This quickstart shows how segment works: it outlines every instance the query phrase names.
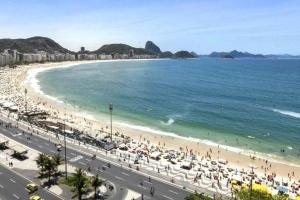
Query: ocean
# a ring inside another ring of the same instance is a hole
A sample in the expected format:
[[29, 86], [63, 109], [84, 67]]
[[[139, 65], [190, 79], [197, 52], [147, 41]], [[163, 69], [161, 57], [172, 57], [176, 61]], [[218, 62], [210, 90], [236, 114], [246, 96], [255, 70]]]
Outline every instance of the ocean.
[[259, 152], [290, 161], [299, 163], [300, 153], [300, 60], [294, 59], [216, 59], [203, 58], [198, 59], [119, 61], [77, 65], [69, 68], [58, 68], [42, 72], [37, 75], [41, 90], [46, 94], [81, 109], [97, 118], [109, 118], [108, 106], [112, 102], [114, 106], [113, 115], [114, 121], [134, 128], [151, 131], [155, 134], [167, 134], [199, 139], [204, 142], [229, 146], [233, 148]]

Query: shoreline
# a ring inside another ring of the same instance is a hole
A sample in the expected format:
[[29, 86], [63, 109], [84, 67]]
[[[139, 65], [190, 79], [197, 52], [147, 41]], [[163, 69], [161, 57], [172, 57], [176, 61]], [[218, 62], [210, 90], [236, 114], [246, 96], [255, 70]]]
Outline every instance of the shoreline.
[[[154, 144], [159, 146], [163, 146], [170, 149], [177, 149], [180, 147], [189, 149], [194, 151], [198, 156], [203, 155], [210, 151], [213, 158], [224, 158], [228, 161], [230, 165], [246, 168], [251, 163], [255, 163], [259, 168], [264, 165], [266, 159], [273, 164], [271, 171], [287, 176], [287, 172], [291, 174], [294, 171], [300, 171], [300, 166], [296, 164], [285, 161], [281, 161], [273, 158], [265, 154], [257, 152], [253, 152], [238, 148], [219, 144], [212, 141], [198, 139], [198, 138], [185, 137], [172, 133], [162, 135], [163, 131], [152, 129], [149, 127], [142, 127], [147, 129], [141, 130], [140, 126], [119, 122], [115, 122], [118, 126], [114, 127], [113, 133], [114, 132], [126, 133], [124, 135], [129, 136], [133, 139], [139, 141], [143, 139], [149, 141]], [[22, 88], [21, 91], [26, 88], [28, 89], [28, 96], [30, 101], [35, 104], [42, 101], [47, 103], [41, 107], [53, 113], [55, 109], [60, 116], [63, 112], [70, 114], [79, 118], [80, 124], [84, 124], [83, 120], [92, 127], [99, 130], [105, 126], [107, 130], [108, 122], [107, 118], [104, 122], [100, 122], [88, 113], [82, 113], [82, 110], [78, 108], [72, 108], [72, 106], [44, 93], [40, 88], [38, 84], [38, 80], [36, 78], [37, 74], [43, 71], [70, 67], [82, 64], [96, 63], [101, 62], [112, 62], [117, 61], [121, 62], [126, 61], [134, 61], [132, 60], [105, 60], [101, 61], [90, 61], [68, 62], [57, 63], [37, 64], [22, 66], [22, 68], [25, 68], [24, 72], [20, 74], [21, 80], [16, 76], [17, 87]], [[250, 159], [250, 156], [254, 156], [258, 159], [254, 160]], [[281, 174], [277, 172], [281, 170]], [[299, 178], [300, 174], [296, 174]]]

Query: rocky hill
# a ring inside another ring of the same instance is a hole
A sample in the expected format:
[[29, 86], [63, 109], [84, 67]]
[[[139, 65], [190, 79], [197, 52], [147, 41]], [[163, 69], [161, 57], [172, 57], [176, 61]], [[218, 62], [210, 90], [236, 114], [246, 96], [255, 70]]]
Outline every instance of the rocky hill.
[[1, 52], [6, 49], [15, 49], [22, 53], [31, 53], [35, 51], [36, 50], [45, 51], [49, 53], [54, 53], [52, 52], [57, 51], [63, 53], [72, 52], [67, 49], [64, 48], [57, 43], [53, 40], [45, 37], [41, 37], [37, 36], [38, 37], [33, 37], [25, 39], [0, 39], [0, 52]]
[[155, 55], [155, 53], [146, 49], [142, 48], [137, 48], [124, 44], [106, 44], [108, 45], [104, 45], [97, 50], [90, 53], [103, 54], [116, 54], [114, 53], [123, 54], [129, 54], [132, 49], [134, 53], [134, 54], [139, 55]]
[[253, 54], [246, 52], [242, 52], [235, 50], [234, 50], [230, 52], [213, 52], [208, 56], [212, 57], [227, 58], [265, 58], [265, 56], [261, 54]]
[[156, 45], [151, 41], [147, 41], [145, 45], [145, 49], [153, 52], [157, 54], [161, 54], [162, 53], [159, 47]]
[[191, 53], [187, 51], [179, 51], [174, 54], [174, 58], [195, 58], [196, 56]]

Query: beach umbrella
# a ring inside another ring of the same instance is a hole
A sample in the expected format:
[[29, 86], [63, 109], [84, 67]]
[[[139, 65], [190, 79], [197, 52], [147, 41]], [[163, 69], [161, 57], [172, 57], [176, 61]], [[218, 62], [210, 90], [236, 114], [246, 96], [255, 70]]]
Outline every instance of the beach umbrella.
[[283, 186], [279, 186], [278, 188], [277, 186], [277, 189], [279, 192], [286, 193], [288, 192], [288, 188], [287, 188]]

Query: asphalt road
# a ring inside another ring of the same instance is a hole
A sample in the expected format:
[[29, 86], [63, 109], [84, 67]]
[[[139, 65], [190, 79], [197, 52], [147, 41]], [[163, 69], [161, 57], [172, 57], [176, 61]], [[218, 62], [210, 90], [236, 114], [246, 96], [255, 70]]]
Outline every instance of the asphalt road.
[[[148, 178], [143, 175], [139, 174], [127, 169], [122, 168], [119, 166], [110, 165], [112, 166], [103, 170], [102, 169], [103, 166], [107, 166], [107, 162], [100, 159], [93, 160], [90, 156], [68, 148], [67, 153], [67, 159], [69, 163], [76, 167], [81, 168], [86, 170], [90, 165], [92, 174], [99, 173], [100, 176], [114, 183], [117, 188], [117, 192], [113, 199], [117, 199], [120, 200], [122, 197], [124, 192], [123, 188], [125, 189], [127, 188], [135, 191], [141, 194], [144, 194], [144, 199], [167, 200], [182, 200], [190, 193], [184, 189], [159, 181], [153, 179], [149, 182]], [[0, 126], [0, 132], [8, 137], [25, 145], [31, 148], [46, 154], [53, 154], [58, 153], [54, 143], [42, 138], [35, 135], [33, 135], [29, 141], [27, 138], [30, 133], [20, 134], [23, 131], [18, 128], [13, 128], [7, 129], [3, 126]], [[153, 196], [150, 195], [150, 187], [154, 187], [155, 191]], [[64, 150], [60, 153], [64, 156]], [[100, 167], [100, 171], [98, 170]], [[143, 183], [141, 186], [141, 182]], [[1, 120], [0, 121], [5, 122]]]
[[31, 194], [25, 189], [26, 185], [31, 182], [12, 171], [1, 165], [0, 166], [0, 200], [25, 200], [27, 199], [34, 194], [37, 194], [46, 200], [59, 200], [61, 199], [52, 194], [41, 188], [40, 188], [35, 192]]

